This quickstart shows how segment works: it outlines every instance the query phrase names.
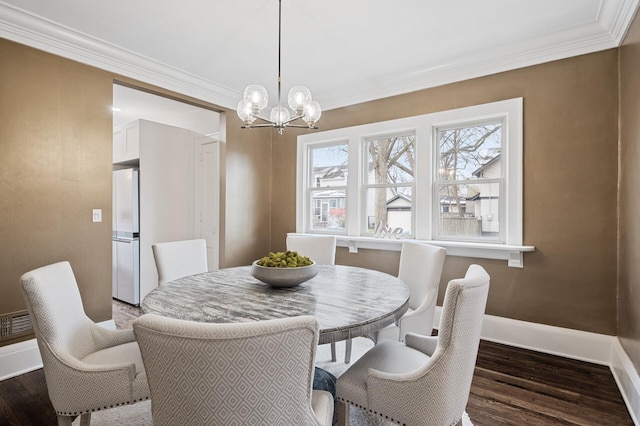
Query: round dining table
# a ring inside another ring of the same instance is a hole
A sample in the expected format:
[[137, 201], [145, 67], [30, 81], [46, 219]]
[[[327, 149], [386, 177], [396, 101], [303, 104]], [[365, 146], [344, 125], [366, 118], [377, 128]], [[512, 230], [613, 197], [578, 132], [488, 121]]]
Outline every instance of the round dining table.
[[174, 318], [201, 322], [228, 323], [264, 320], [303, 315], [312, 315], [318, 320], [320, 331], [318, 344], [324, 344], [362, 336], [396, 322], [408, 309], [410, 292], [408, 286], [396, 277], [379, 271], [345, 265], [318, 265], [315, 277], [294, 287], [284, 288], [275, 288], [258, 280], [250, 274], [250, 265], [217, 270], [185, 277], [167, 283], [151, 291], [144, 298], [140, 306], [144, 313], [152, 313]]

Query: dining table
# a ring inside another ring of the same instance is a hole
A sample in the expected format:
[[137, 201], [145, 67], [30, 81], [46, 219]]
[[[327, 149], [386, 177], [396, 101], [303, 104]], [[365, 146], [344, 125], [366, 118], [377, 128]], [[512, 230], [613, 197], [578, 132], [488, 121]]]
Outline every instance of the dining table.
[[230, 323], [265, 320], [303, 315], [313, 315], [319, 323], [319, 345], [366, 335], [397, 321], [408, 309], [410, 292], [408, 286], [398, 278], [386, 273], [361, 267], [341, 265], [317, 265], [317, 275], [295, 287], [279, 288], [262, 282], [252, 276], [250, 266], [231, 267], [183, 277], [159, 286], [146, 295], [141, 303], [142, 313], [151, 313], [184, 320], [215, 323]]

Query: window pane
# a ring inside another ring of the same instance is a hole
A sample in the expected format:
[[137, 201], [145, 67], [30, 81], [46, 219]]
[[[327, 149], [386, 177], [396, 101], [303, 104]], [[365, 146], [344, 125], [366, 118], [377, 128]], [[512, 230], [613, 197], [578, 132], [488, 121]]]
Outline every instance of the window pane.
[[383, 228], [387, 227], [393, 230], [400, 227], [402, 230], [398, 232], [404, 236], [412, 235], [412, 217], [413, 213], [412, 192], [412, 186], [392, 186], [394, 187], [374, 188], [368, 188], [366, 191], [366, 215], [367, 233], [374, 233], [379, 226]]
[[347, 167], [348, 165], [348, 144], [335, 145], [320, 147], [311, 147], [310, 152], [312, 178], [310, 182], [310, 186], [317, 187], [346, 186], [348, 173]]
[[311, 192], [311, 216], [310, 221], [312, 230], [321, 230], [344, 231], [346, 228], [345, 190], [339, 190], [327, 189], [325, 190], [315, 190]]
[[501, 173], [499, 157], [501, 153], [501, 138], [502, 122], [447, 129], [439, 129], [437, 133], [439, 158], [439, 180], [451, 180], [474, 179], [485, 177], [500, 177]]
[[443, 237], [471, 240], [500, 240], [500, 183], [480, 183], [472, 185], [441, 185], [439, 192], [439, 213], [438, 234]]
[[367, 140], [365, 146], [367, 154], [368, 163], [367, 184], [373, 184], [400, 183], [411, 183], [414, 179], [415, 157], [415, 135], [390, 136], [372, 138]]

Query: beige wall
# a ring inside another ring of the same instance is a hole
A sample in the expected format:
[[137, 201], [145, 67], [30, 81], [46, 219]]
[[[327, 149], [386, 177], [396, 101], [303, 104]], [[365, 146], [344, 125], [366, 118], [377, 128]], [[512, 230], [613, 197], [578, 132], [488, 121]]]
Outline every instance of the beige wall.
[[[221, 267], [246, 264], [268, 250], [270, 242], [270, 172], [271, 132], [265, 129], [248, 132], [240, 130], [234, 111], [227, 129], [224, 109], [190, 98], [144, 84], [5, 40], [0, 38], [0, 292], [0, 315], [26, 309], [17, 283], [20, 275], [34, 268], [62, 260], [69, 260], [75, 272], [87, 314], [96, 322], [111, 319], [111, 241], [112, 83], [116, 80], [160, 94], [222, 112], [222, 136], [226, 142], [222, 148], [228, 162], [222, 164]], [[102, 208], [103, 223], [91, 223], [92, 208]], [[5, 340], [0, 345], [13, 343]]]
[[640, 19], [637, 15], [620, 50], [620, 178], [619, 201], [619, 269], [618, 300], [618, 335], [622, 345], [632, 361], [637, 371], [640, 371], [640, 226], [638, 213], [640, 209], [640, 130], [640, 61]]
[[[68, 259], [75, 273], [88, 312], [97, 320], [111, 318], [110, 296], [111, 292], [111, 137], [112, 127], [110, 107], [112, 79], [108, 73], [0, 39], [0, 215], [0, 314], [26, 309], [17, 283], [21, 274], [39, 266]], [[102, 208], [103, 219], [102, 223], [92, 223], [92, 208]]]
[[[487, 310], [490, 314], [606, 334], [616, 334], [616, 233], [617, 161], [617, 50], [610, 50], [325, 112], [320, 123], [323, 130], [415, 115], [515, 97], [524, 97], [524, 244], [536, 245], [537, 251], [525, 255], [525, 269], [508, 268], [504, 261], [449, 257], [442, 282], [462, 275], [470, 262], [482, 263], [492, 275], [492, 287]], [[0, 39], [0, 169], [2, 214], [0, 256], [0, 314], [25, 309], [16, 282], [23, 271], [67, 258], [74, 267], [88, 315], [98, 322], [110, 318], [111, 210], [111, 86], [115, 75]], [[246, 264], [270, 249], [282, 249], [286, 232], [295, 230], [295, 131], [286, 131], [283, 137], [264, 129], [242, 130], [233, 110], [223, 130], [227, 163], [223, 164], [223, 252], [221, 267]], [[361, 265], [396, 273], [398, 253], [362, 250], [357, 256], [340, 249], [337, 262]], [[103, 223], [91, 223], [91, 208], [103, 208]]]
[[[524, 244], [536, 246], [536, 252], [524, 254], [524, 269], [508, 268], [505, 261], [451, 257], [447, 259], [440, 292], [440, 304], [447, 280], [462, 276], [470, 263], [478, 263], [486, 267], [492, 278], [487, 314], [611, 335], [616, 334], [616, 239], [618, 79], [617, 49], [526, 68], [330, 111], [324, 113], [319, 123], [322, 130], [326, 130], [410, 116], [517, 97], [524, 97]], [[272, 247], [276, 250], [283, 249], [286, 232], [295, 230], [295, 165], [296, 133], [287, 131], [282, 137], [274, 136], [273, 155], [273, 218]], [[397, 273], [398, 253], [364, 250], [355, 255], [339, 249], [336, 261]]]

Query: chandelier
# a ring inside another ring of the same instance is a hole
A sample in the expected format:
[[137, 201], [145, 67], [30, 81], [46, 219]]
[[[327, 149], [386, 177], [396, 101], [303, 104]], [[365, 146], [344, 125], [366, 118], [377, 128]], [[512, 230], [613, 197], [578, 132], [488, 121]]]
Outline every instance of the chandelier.
[[[243, 128], [271, 127], [276, 128], [280, 136], [286, 127], [317, 129], [316, 124], [321, 115], [321, 108], [319, 103], [313, 100], [309, 89], [303, 86], [295, 86], [288, 92], [288, 104], [293, 112], [293, 118], [288, 108], [281, 105], [281, 0], [279, 0], [279, 8], [278, 49], [278, 76], [277, 80], [278, 100], [278, 106], [271, 110], [269, 119], [260, 116], [261, 111], [268, 105], [268, 95], [266, 89], [259, 85], [250, 85], [245, 88], [242, 99], [238, 102], [237, 111], [238, 117], [244, 122]], [[294, 124], [298, 120], [305, 122], [307, 124]]]

